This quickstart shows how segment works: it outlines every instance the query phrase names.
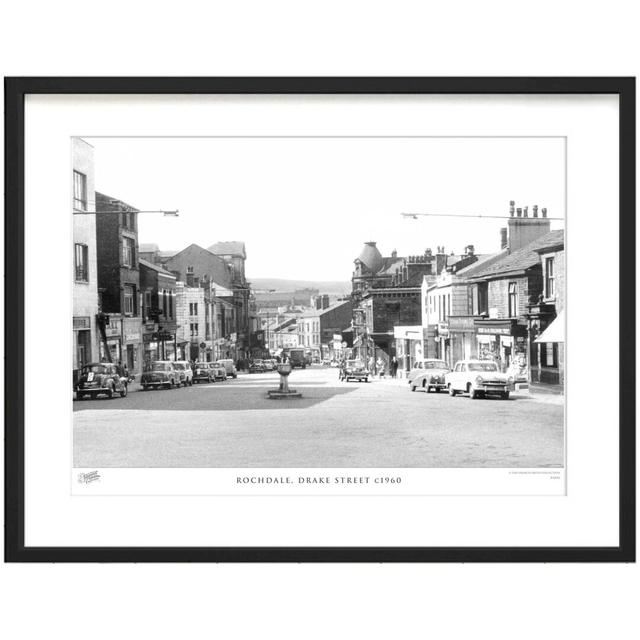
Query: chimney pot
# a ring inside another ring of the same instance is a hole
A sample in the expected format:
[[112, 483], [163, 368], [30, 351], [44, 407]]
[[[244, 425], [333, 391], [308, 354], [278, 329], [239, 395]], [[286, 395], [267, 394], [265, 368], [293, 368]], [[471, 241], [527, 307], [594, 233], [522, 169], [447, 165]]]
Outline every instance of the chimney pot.
[[542, 208], [542, 217], [545, 218], [547, 217], [547, 208]]
[[533, 217], [536, 218], [538, 217], [538, 205], [534, 205], [533, 208]]
[[527, 218], [528, 216], [528, 206], [526, 207], [524, 207], [524, 212], [523, 217]]
[[515, 205], [515, 201], [511, 200], [513, 201], [510, 201], [510, 210], [509, 208], [510, 213], [510, 217], [514, 217], [515, 208], [514, 210]]

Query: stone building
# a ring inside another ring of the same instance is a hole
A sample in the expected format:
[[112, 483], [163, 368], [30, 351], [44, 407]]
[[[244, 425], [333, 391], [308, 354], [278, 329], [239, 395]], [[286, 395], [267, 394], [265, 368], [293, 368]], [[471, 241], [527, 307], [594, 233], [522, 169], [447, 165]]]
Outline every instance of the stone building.
[[72, 138], [72, 214], [74, 252], [73, 309], [73, 346], [72, 361], [74, 380], [79, 370], [84, 364], [99, 360], [99, 332], [97, 322], [99, 309], [97, 259], [96, 227], [95, 202], [95, 176], [93, 147], [80, 138]]

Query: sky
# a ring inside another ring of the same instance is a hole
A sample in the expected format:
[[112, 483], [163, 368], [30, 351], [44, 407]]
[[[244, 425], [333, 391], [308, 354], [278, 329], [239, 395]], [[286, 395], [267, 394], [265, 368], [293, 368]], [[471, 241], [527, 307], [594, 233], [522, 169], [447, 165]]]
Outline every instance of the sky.
[[[444, 245], [446, 252], [462, 253], [466, 245], [473, 244], [477, 253], [492, 253], [500, 250], [500, 230], [507, 220], [455, 217], [461, 214], [509, 216], [509, 201], [514, 199], [517, 207], [547, 207], [549, 217], [565, 217], [565, 150], [563, 138], [450, 138], [382, 137], [204, 138], [83, 138], [94, 147], [96, 190], [123, 201], [140, 210], [180, 209], [177, 218], [152, 213], [139, 215], [139, 243], [157, 243], [161, 250], [179, 250], [194, 242], [206, 248], [217, 241], [242, 240], [246, 245], [248, 278], [291, 278], [307, 280], [349, 280], [364, 242], [375, 241], [382, 254], [414, 255]], [[450, 214], [446, 217], [402, 218], [401, 212]], [[563, 221], [553, 222], [552, 228], [563, 228]]]

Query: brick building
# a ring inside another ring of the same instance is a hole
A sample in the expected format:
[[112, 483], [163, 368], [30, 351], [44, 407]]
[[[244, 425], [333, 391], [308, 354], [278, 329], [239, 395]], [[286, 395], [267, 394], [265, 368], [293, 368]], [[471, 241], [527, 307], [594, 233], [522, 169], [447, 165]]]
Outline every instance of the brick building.
[[528, 306], [529, 333], [531, 342], [530, 359], [530, 377], [532, 385], [546, 385], [562, 389], [564, 385], [565, 366], [564, 362], [565, 344], [564, 319], [565, 297], [565, 266], [564, 237], [557, 233], [557, 241], [533, 248], [540, 257], [542, 272], [542, 292], [537, 301]]
[[141, 297], [142, 303], [141, 307], [143, 330], [143, 339], [144, 363], [159, 359], [179, 359], [185, 356], [178, 349], [177, 340], [176, 301], [176, 277], [159, 265], [151, 263], [141, 258], [139, 260]]
[[99, 328], [102, 336], [101, 347], [101, 359], [126, 364], [131, 373], [140, 373], [143, 360], [140, 285], [140, 273], [138, 261], [138, 247], [137, 210], [124, 202], [96, 191], [96, 209], [100, 212], [96, 217], [98, 283], [101, 311], [99, 318]]
[[[353, 325], [354, 331], [353, 345], [359, 357], [367, 361], [372, 357], [376, 360], [381, 359], [386, 363], [398, 351], [394, 327], [417, 327], [421, 332], [422, 316], [421, 287], [424, 275], [434, 279], [447, 265], [449, 258], [444, 251], [444, 247], [439, 247], [435, 255], [428, 248], [423, 255], [398, 257], [395, 249], [390, 257], [382, 257], [375, 242], [367, 242], [356, 260], [352, 280]], [[410, 358], [405, 358], [408, 366]]]

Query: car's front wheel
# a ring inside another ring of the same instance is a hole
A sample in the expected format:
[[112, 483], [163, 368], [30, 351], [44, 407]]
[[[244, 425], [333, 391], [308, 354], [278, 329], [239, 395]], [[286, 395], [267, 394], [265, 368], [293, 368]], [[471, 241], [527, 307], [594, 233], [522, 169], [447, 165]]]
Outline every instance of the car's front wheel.
[[501, 398], [504, 400], [508, 400], [510, 396], [510, 392], [508, 391], [506, 391], [501, 394]]
[[108, 399], [112, 399], [114, 396], [114, 389], [113, 385], [110, 385], [107, 390], [106, 393]]
[[453, 397], [456, 395], [456, 392], [451, 383], [449, 383], [448, 386], [448, 391], [450, 396]]

